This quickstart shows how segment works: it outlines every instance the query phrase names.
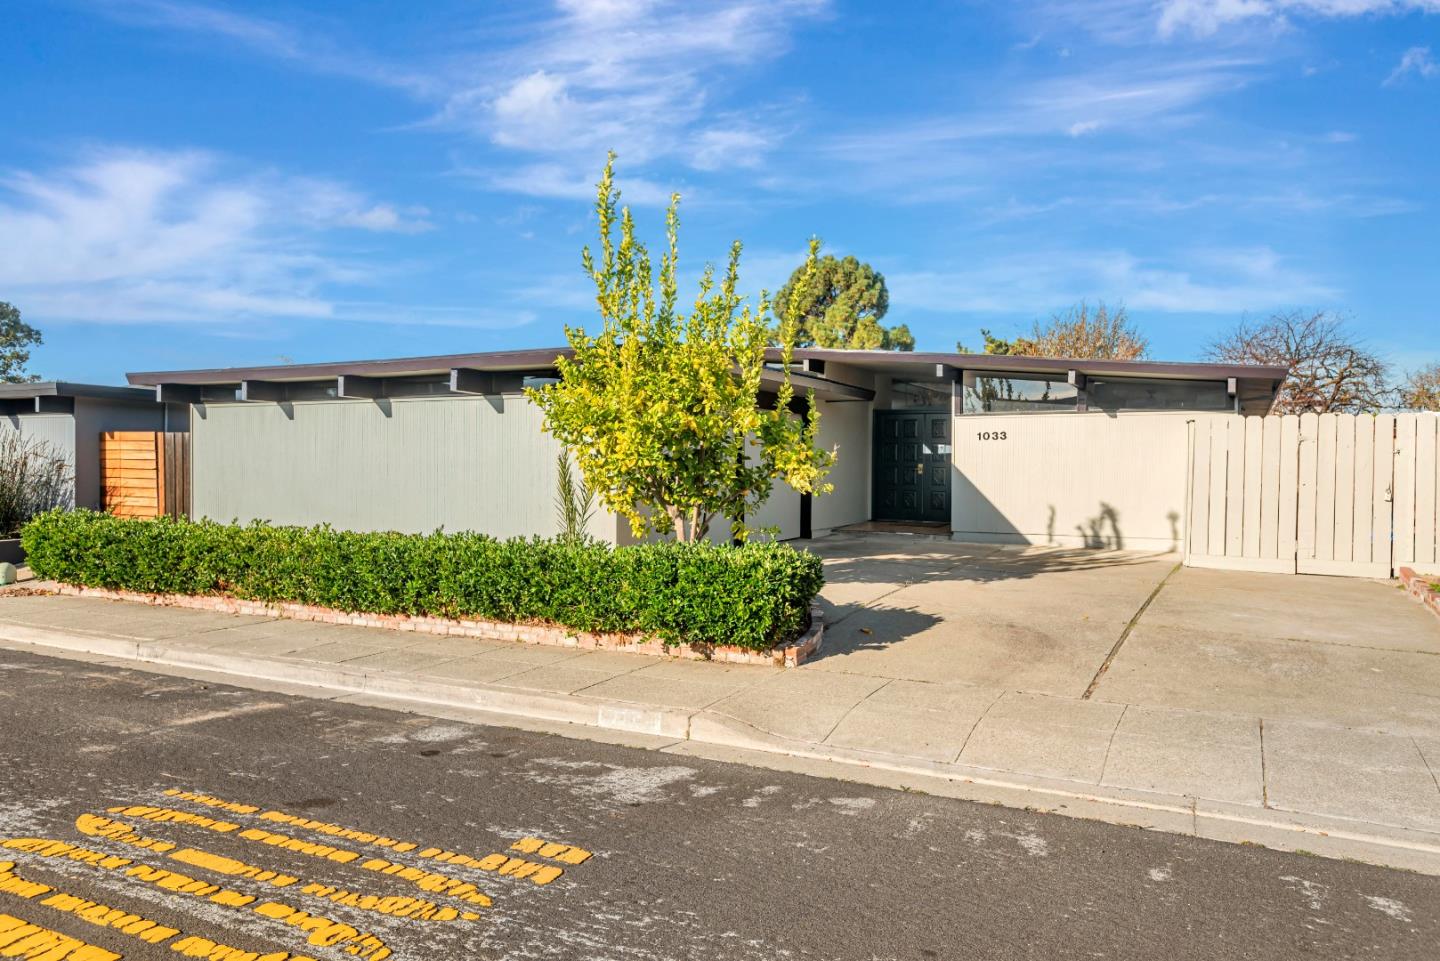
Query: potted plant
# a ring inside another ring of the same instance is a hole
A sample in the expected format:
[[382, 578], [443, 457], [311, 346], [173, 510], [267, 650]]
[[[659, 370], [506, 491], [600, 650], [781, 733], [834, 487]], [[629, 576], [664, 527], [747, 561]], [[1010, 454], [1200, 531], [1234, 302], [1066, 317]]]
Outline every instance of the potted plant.
[[69, 459], [48, 442], [32, 438], [13, 430], [2, 430], [0, 434], [0, 563], [20, 564], [25, 559], [19, 538], [20, 530], [28, 520], [37, 514], [53, 508], [73, 506], [73, 472]]

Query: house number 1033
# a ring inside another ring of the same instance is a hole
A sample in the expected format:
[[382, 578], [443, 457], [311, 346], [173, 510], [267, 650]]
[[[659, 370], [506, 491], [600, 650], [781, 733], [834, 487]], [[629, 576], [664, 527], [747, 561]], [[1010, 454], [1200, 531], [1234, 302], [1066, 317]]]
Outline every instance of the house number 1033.
[[977, 433], [977, 439], [984, 441], [1002, 441], [1007, 439], [1007, 433], [1004, 431], [982, 431]]

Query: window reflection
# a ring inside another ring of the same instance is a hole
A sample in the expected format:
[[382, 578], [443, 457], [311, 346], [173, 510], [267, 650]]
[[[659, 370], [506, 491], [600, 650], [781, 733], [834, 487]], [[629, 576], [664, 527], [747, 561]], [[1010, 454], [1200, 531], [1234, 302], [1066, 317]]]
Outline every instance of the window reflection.
[[976, 376], [974, 387], [966, 387], [964, 393], [964, 410], [965, 414], [984, 413], [1034, 413], [1076, 411], [1078, 407], [1078, 390], [1065, 379], [1049, 379], [1041, 375], [1006, 374]]

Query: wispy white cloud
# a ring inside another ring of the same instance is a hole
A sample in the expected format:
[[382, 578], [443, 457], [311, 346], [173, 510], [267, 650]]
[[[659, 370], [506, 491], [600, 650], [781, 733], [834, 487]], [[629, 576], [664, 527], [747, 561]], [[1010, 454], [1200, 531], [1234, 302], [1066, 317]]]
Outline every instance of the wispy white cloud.
[[[413, 126], [460, 131], [524, 158], [484, 178], [495, 188], [546, 197], [575, 196], [574, 180], [594, 177], [597, 160], [611, 147], [623, 152], [630, 171], [660, 160], [707, 172], [727, 166], [756, 168], [781, 139], [786, 103], [760, 101], [718, 110], [724, 87], [758, 63], [784, 56], [796, 25], [825, 15], [831, 0], [715, 0], [701, 5], [650, 0], [554, 0], [549, 12], [526, 24], [515, 43], [461, 55], [439, 55], [409, 64], [392, 62], [340, 43], [327, 32], [190, 0], [105, 0], [99, 9], [125, 22], [219, 38], [314, 72], [345, 75], [406, 90], [434, 110]], [[661, 199], [670, 192], [632, 191], [631, 199]]]
[[1440, 0], [1164, 0], [1158, 6], [1157, 30], [1163, 38], [1185, 31], [1201, 36], [1210, 36], [1227, 26], [1248, 21], [1262, 20], [1282, 24], [1290, 17], [1336, 18], [1396, 15], [1419, 11], [1430, 12], [1440, 10]]
[[14, 172], [0, 179], [0, 234], [13, 240], [0, 248], [0, 284], [37, 317], [113, 322], [189, 321], [215, 322], [265, 316], [315, 319], [337, 316], [330, 288], [366, 284], [374, 270], [327, 253], [320, 237], [335, 230], [405, 232], [423, 228], [426, 222], [390, 204], [376, 203], [346, 186], [319, 179], [233, 173], [220, 156], [192, 151], [162, 152], [107, 150], [50, 173]]
[[1193, 125], [1218, 99], [1241, 90], [1254, 80], [1256, 62], [1240, 56], [1130, 60], [1119, 66], [1070, 66], [1022, 79], [982, 96], [982, 108], [876, 123], [815, 139], [812, 168], [831, 171], [829, 178], [808, 175], [796, 188], [822, 183], [825, 189], [868, 191], [884, 189], [893, 200], [926, 202], [959, 198], [1008, 181], [1021, 171], [1041, 174], [1075, 162], [1115, 172], [1123, 167], [1162, 166], [1170, 163], [1134, 146], [1151, 140], [1164, 145], [1178, 132]]
[[[490, 188], [540, 198], [593, 201], [596, 195], [596, 160], [592, 158], [587, 166], [554, 162], [524, 163], [516, 165], [458, 166], [452, 171], [458, 176], [474, 180]], [[654, 180], [626, 174], [620, 183], [624, 202], [658, 207], [667, 203], [672, 191]], [[690, 194], [686, 203], [693, 203], [696, 198]]]
[[535, 178], [535, 170], [562, 170], [560, 182], [594, 175], [595, 158], [611, 147], [621, 151], [632, 168], [657, 160], [670, 160], [705, 171], [724, 165], [755, 166], [775, 141], [773, 133], [776, 107], [761, 102], [742, 111], [716, 111], [717, 86], [747, 69], [757, 60], [783, 56], [794, 26], [825, 12], [829, 0], [724, 0], [697, 6], [642, 0], [561, 0], [556, 15], [538, 24], [530, 40], [500, 54], [479, 59], [467, 70], [451, 71], [452, 90], [431, 123], [468, 132], [537, 159], [528, 176], [498, 178], [499, 184], [524, 192], [555, 196], [555, 178]]
[[1440, 75], [1440, 66], [1433, 58], [1429, 47], [1416, 46], [1406, 50], [1397, 65], [1383, 82], [1388, 87], [1411, 73], [1423, 78], [1427, 79]]
[[996, 258], [974, 265], [886, 274], [893, 311], [911, 310], [945, 312], [1047, 313], [1084, 299], [1123, 302], [1133, 309], [1169, 313], [1233, 313], [1272, 309], [1292, 304], [1334, 302], [1342, 293], [1330, 283], [1289, 265], [1271, 248], [1261, 247], [1194, 251], [1171, 258], [1142, 257], [1123, 249], [1097, 250], [1048, 250]]
[[1149, 45], [1157, 41], [1202, 41], [1251, 47], [1285, 38], [1307, 21], [1361, 17], [1401, 16], [1408, 13], [1440, 11], [1440, 0], [1026, 0], [1015, 7], [1016, 13], [1035, 37], [1026, 47], [1034, 47], [1046, 36], [1077, 29], [1106, 42], [1136, 46]]
[[300, 29], [289, 23], [215, 5], [187, 0], [98, 0], [94, 7], [98, 12], [122, 23], [214, 37], [248, 48], [273, 59], [289, 62], [314, 72], [351, 77], [424, 95], [437, 92], [433, 78], [425, 70], [413, 69], [372, 56], [357, 48], [340, 44], [322, 31]]

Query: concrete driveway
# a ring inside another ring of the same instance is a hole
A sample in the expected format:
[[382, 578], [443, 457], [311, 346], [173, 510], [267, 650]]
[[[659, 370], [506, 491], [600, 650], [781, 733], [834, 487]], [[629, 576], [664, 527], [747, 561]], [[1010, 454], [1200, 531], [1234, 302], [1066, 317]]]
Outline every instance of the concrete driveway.
[[1103, 786], [1206, 798], [1217, 802], [1318, 813], [1440, 833], [1440, 623], [1389, 582], [1184, 569], [1175, 555], [970, 545], [895, 537], [851, 536], [817, 540], [812, 549], [827, 559], [825, 654], [801, 669], [832, 684], [837, 697], [864, 683], [877, 686], [838, 721], [824, 742], [841, 747], [953, 759], [958, 765], [1076, 780]]
[[1176, 555], [958, 544], [891, 537], [830, 537], [811, 547], [826, 560], [827, 585], [821, 598], [828, 616], [824, 655], [807, 666], [812, 670], [935, 683], [940, 682], [1074, 698], [1190, 710], [1264, 714], [1421, 736], [1440, 736], [1440, 623], [1390, 582], [1345, 578], [1272, 575], [1182, 568]]

